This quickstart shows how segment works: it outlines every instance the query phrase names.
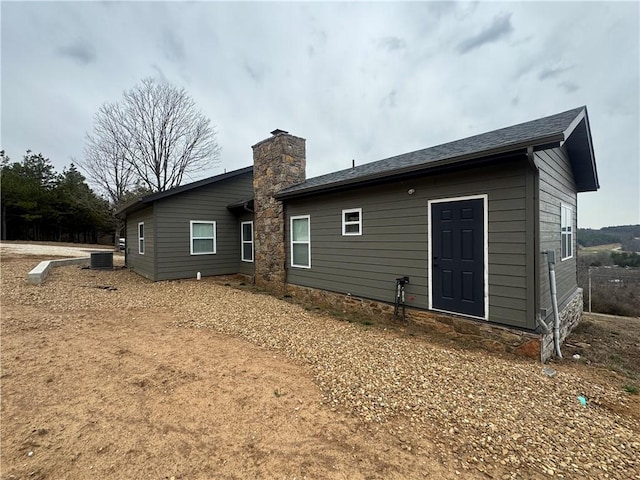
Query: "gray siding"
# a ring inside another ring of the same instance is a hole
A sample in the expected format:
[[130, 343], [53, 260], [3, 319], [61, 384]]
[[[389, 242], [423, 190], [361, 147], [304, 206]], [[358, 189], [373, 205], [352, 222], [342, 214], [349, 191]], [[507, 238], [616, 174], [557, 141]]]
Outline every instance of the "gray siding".
[[[155, 280], [163, 280], [195, 277], [198, 271], [204, 276], [238, 273], [240, 261], [240, 223], [237, 217], [226, 208], [228, 204], [253, 197], [252, 175], [241, 175], [155, 201], [156, 217], [156, 273]], [[190, 221], [216, 221], [216, 254], [200, 255], [190, 255]]]
[[[555, 148], [535, 153], [539, 168], [539, 206], [540, 218], [539, 225], [540, 251], [555, 250], [556, 254], [556, 276], [558, 303], [562, 305], [577, 289], [576, 267], [577, 211], [577, 196], [575, 183], [569, 159], [566, 152], [563, 148]], [[573, 210], [573, 258], [561, 261], [561, 204], [570, 205]], [[551, 317], [551, 305], [547, 259], [545, 254], [539, 254], [540, 309], [547, 309], [548, 314], [546, 318]]]
[[[253, 276], [254, 274], [254, 262], [247, 262], [241, 260], [241, 256], [239, 253], [238, 262], [238, 267], [237, 272], [243, 274]], [[253, 214], [249, 212], [245, 212], [239, 216], [237, 221], [238, 223], [238, 238], [237, 240], [240, 249], [241, 239], [241, 235], [240, 226], [242, 222], [251, 221], [255, 220]], [[255, 255], [255, 247], [254, 249], [254, 257]], [[255, 237], [255, 230], [254, 232], [254, 239]]]
[[[127, 216], [126, 227], [126, 256], [127, 266], [139, 274], [151, 280], [155, 280], [154, 263], [154, 256], [155, 252], [154, 241], [154, 226], [153, 207], [150, 207]], [[144, 222], [144, 236], [145, 250], [144, 255], [139, 254], [138, 239], [138, 222]]]
[[[528, 300], [533, 293], [527, 279], [526, 255], [532, 243], [528, 241], [525, 221], [529, 204], [527, 196], [527, 168], [524, 160], [499, 165], [472, 169], [460, 173], [436, 175], [374, 187], [365, 187], [342, 193], [327, 194], [309, 199], [289, 200], [286, 205], [287, 261], [287, 277], [289, 283], [317, 288], [382, 301], [393, 302], [395, 278], [405, 275], [410, 277], [407, 293], [408, 305], [428, 309], [428, 200], [480, 194], [488, 194], [489, 254], [489, 321], [526, 328], [533, 328], [533, 302]], [[290, 216], [310, 214], [311, 230], [311, 269], [291, 267], [289, 238]], [[341, 211], [349, 208], [362, 208], [363, 224], [363, 236], [341, 236]], [[415, 194], [407, 195], [410, 188], [415, 189]]]

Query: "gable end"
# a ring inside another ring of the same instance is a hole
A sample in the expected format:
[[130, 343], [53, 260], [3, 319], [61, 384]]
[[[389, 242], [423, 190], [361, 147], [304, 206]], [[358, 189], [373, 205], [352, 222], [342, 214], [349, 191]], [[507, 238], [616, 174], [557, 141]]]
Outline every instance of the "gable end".
[[564, 145], [569, 155], [570, 161], [574, 176], [577, 192], [582, 192], [595, 191], [599, 189], [599, 184], [589, 124], [585, 109], [584, 113], [574, 129], [570, 131]]

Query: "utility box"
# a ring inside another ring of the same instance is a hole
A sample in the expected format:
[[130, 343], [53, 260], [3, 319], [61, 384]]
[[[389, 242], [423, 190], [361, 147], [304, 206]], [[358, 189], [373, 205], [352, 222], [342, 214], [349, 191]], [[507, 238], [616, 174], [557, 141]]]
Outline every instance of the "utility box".
[[113, 269], [113, 252], [92, 252], [90, 255], [90, 269]]

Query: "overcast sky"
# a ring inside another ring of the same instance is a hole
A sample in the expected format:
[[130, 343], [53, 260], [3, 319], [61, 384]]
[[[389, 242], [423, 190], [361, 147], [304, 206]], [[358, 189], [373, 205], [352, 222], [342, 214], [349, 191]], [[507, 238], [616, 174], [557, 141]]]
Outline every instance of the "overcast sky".
[[49, 158], [59, 172], [75, 158], [82, 158], [85, 134], [91, 130], [94, 114], [103, 103], [114, 101], [145, 77], [154, 76], [185, 88], [216, 127], [222, 152], [220, 167], [207, 173], [213, 175], [252, 164], [252, 146], [278, 127], [307, 139], [307, 177], [350, 167], [352, 159], [361, 164], [481, 133], [586, 105], [590, 120], [601, 190], [578, 196], [578, 225], [588, 227], [640, 223], [640, 34], [639, 2], [393, 3], [45, 2], [1, 2], [1, 146], [13, 160], [19, 160], [28, 148]]

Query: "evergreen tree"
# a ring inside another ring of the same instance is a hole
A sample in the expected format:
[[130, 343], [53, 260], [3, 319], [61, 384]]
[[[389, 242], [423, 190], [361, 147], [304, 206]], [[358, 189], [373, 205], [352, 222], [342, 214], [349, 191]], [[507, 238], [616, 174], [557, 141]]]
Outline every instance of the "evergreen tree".
[[57, 174], [49, 159], [40, 154], [35, 154], [28, 150], [21, 161], [12, 163], [4, 151], [0, 151], [1, 169], [2, 239], [43, 240], [97, 242], [99, 234], [110, 230], [112, 213], [108, 202], [95, 194], [88, 186], [84, 177], [73, 164], [61, 174]]

